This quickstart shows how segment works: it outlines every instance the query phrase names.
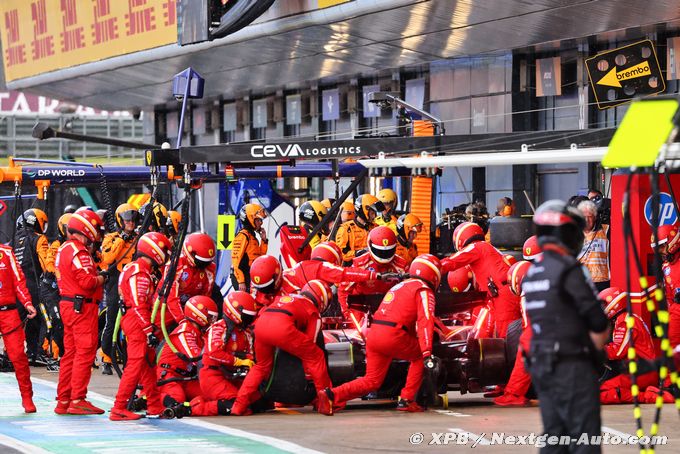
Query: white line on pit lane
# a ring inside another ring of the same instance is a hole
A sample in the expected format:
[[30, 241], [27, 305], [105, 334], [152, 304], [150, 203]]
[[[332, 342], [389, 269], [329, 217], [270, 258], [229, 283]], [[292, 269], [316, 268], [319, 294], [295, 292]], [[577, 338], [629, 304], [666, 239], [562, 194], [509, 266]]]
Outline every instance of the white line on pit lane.
[[461, 434], [466, 434], [468, 438], [476, 444], [474, 445], [491, 445], [491, 441], [481, 436], [471, 432], [464, 430], [460, 428], [449, 428], [448, 430], [454, 433]]
[[[234, 436], [248, 439], [272, 446], [276, 448], [298, 454], [322, 454], [322, 452], [307, 448], [288, 441], [269, 436], [261, 435], [226, 426], [219, 425], [196, 419], [181, 419], [176, 422], [219, 432]], [[98, 393], [88, 391], [88, 395], [96, 398], [113, 405], [113, 401], [111, 398]], [[56, 390], [56, 384], [47, 380], [36, 378], [32, 378], [32, 382], [41, 383]]]
[[601, 429], [602, 432], [610, 433], [610, 434], [622, 437], [622, 438], [629, 439], [635, 436], [606, 426], [602, 426]]
[[469, 417], [473, 415], [456, 412], [448, 410], [433, 410], [437, 413], [449, 416], [460, 417]]

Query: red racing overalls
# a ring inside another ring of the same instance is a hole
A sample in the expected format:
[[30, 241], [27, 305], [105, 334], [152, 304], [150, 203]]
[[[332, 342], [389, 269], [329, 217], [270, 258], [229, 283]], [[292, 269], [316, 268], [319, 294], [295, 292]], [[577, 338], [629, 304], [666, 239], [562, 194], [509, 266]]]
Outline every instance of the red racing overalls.
[[496, 329], [495, 337], [505, 337], [508, 325], [513, 321], [521, 318], [521, 313], [519, 297], [513, 294], [506, 280], [509, 267], [503, 259], [503, 255], [490, 244], [484, 241], [476, 241], [455, 254], [442, 260], [442, 275], [466, 265], [470, 266], [473, 272], [480, 291], [486, 291], [489, 298]]
[[366, 337], [366, 375], [332, 389], [335, 396], [334, 406], [379, 389], [384, 380], [393, 359], [410, 361], [406, 382], [401, 392], [401, 398], [414, 401], [422, 381], [424, 368], [423, 359], [431, 354], [434, 319], [435, 297], [434, 292], [423, 281], [413, 278], [399, 283], [387, 292], [374, 316]]
[[161, 393], [163, 405], [169, 407], [178, 403], [186, 402], [201, 395], [201, 388], [197, 378], [190, 379], [194, 376], [193, 370], [200, 359], [203, 347], [203, 335], [198, 325], [187, 319], [183, 319], [169, 336], [172, 343], [179, 353], [185, 356], [182, 358], [174, 353], [166, 343], [163, 347], [158, 359], [158, 364], [156, 369], [158, 384]]
[[[64, 344], [65, 352], [60, 363], [57, 397], [58, 401], [69, 401], [85, 399], [98, 346], [98, 300], [102, 295], [103, 288], [98, 277], [97, 269], [93, 259], [86, 246], [76, 239], [70, 239], [60, 246], [55, 263], [57, 282], [61, 297], [60, 311], [64, 327]], [[80, 312], [75, 311], [76, 304], [82, 304]]]
[[317, 260], [306, 260], [299, 263], [292, 268], [284, 271], [282, 278], [282, 285], [281, 290], [287, 294], [298, 292], [304, 285], [311, 280], [321, 280], [333, 285], [338, 285], [343, 282], [356, 282], [373, 281], [377, 279], [377, 274], [375, 271], [363, 268], [353, 267], [341, 267], [330, 263]]
[[[183, 309], [186, 302], [190, 297], [200, 295], [206, 296], [210, 297], [215, 279], [216, 264], [212, 263], [207, 267], [202, 269], [190, 265], [185, 256], [180, 256], [174, 281], [169, 293], [167, 301], [166, 326], [170, 326], [173, 322], [178, 324], [184, 319]], [[161, 282], [165, 280], [166, 275], [169, 270], [169, 265], [166, 265], [164, 273]], [[160, 320], [158, 324], [160, 327]]]
[[17, 300], [26, 307], [32, 305], [31, 297], [26, 284], [26, 278], [14, 255], [12, 248], [6, 245], [0, 244], [0, 333], [9, 358], [13, 365], [21, 396], [29, 398], [33, 395], [28, 359], [24, 350], [25, 336], [22, 322], [17, 309]]
[[140, 258], [125, 266], [119, 278], [118, 291], [125, 306], [125, 312], [122, 318], [121, 325], [127, 341], [127, 362], [119, 386], [114, 405], [115, 409], [126, 410], [128, 401], [136, 389], [137, 384], [141, 383], [147, 399], [147, 409], [149, 414], [160, 414], [165, 408], [161, 402], [160, 393], [156, 385], [155, 350], [147, 345], [147, 334], [154, 333], [154, 326], [150, 323], [155, 284], [152, 274], [152, 268], [148, 261]]
[[256, 363], [244, 380], [232, 409], [232, 414], [239, 415], [245, 414], [249, 405], [257, 400], [260, 396], [258, 388], [262, 381], [269, 377], [273, 369], [275, 348], [278, 348], [301, 359], [305, 371], [311, 376], [317, 391], [331, 386], [324, 352], [315, 342], [321, 326], [320, 315], [315, 305], [306, 297], [299, 295], [282, 296], [268, 307], [260, 311], [258, 318], [255, 322], [254, 333], [255, 342], [254, 346]]

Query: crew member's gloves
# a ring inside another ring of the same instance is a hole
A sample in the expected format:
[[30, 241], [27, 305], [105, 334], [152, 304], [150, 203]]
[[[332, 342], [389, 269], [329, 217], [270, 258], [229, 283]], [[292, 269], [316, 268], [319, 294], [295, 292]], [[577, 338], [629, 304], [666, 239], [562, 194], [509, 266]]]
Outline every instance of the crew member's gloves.
[[432, 370], [434, 370], [437, 364], [436, 365], [437, 358], [436, 358], [432, 355], [428, 355], [423, 358], [424, 364], [425, 369]]
[[107, 283], [110, 278], [110, 272], [108, 268], [107, 270], [101, 271], [98, 274], [104, 278], [104, 283]]
[[153, 332], [149, 333], [148, 332], [146, 336], [147, 338], [147, 345], [151, 348], [156, 348], [159, 344], [159, 340]]
[[234, 362], [234, 366], [237, 367], [245, 367], [252, 368], [254, 364], [253, 360], [249, 359], [245, 359], [235, 358]]
[[391, 272], [388, 272], [384, 273], [378, 273], [377, 275], [377, 279], [380, 280], [387, 281], [394, 280], [398, 280], [400, 279], [400, 275], [399, 273]]

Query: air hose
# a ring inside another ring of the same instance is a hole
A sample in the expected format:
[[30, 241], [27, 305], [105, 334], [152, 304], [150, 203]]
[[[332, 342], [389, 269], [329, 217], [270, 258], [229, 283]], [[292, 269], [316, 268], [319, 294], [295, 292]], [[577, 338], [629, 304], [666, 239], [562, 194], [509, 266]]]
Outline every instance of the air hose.
[[[661, 382], [665, 381], [671, 369], [671, 380], [677, 385], [677, 373], [669, 359], [672, 354], [668, 337], [668, 312], [666, 304], [664, 280], [661, 271], [661, 260], [658, 247], [654, 247], [654, 272], [657, 282], [657, 286], [650, 298], [649, 282], [646, 277], [633, 235], [630, 208], [630, 199], [632, 180], [636, 172], [631, 172], [628, 177], [623, 206], [624, 247], [626, 256], [630, 257], [629, 251], [632, 250], [633, 262], [640, 277], [639, 283], [646, 306], [649, 312], [656, 337], [661, 339], [662, 356], [659, 371], [659, 377]], [[633, 398], [634, 407], [633, 411], [637, 426], [636, 435], [641, 439], [645, 434], [639, 402], [639, 388], [637, 384], [637, 378], [639, 370], [637, 352], [634, 345], [633, 328], [636, 322], [632, 308], [632, 299], [630, 295], [631, 283], [630, 267], [626, 266], [626, 283], [628, 291], [626, 324], [631, 345], [628, 351], [629, 369], [632, 384], [631, 391]], [[658, 210], [659, 202], [658, 173], [653, 172], [651, 176], [652, 184], [652, 221], [654, 242], [657, 244], [659, 216]], [[657, 436], [663, 405], [663, 390], [659, 385], [659, 393], [655, 401], [656, 409], [654, 420], [650, 428], [650, 437]], [[654, 453], [653, 446], [640, 444], [641, 453]], [[680, 402], [676, 393], [676, 406], [680, 407]]]

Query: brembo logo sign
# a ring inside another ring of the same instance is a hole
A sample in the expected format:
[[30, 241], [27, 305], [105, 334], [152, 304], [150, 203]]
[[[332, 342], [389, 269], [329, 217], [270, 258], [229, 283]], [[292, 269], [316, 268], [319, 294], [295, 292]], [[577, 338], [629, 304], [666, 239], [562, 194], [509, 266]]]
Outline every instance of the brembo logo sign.
[[251, 156], [258, 158], [292, 158], [309, 157], [340, 156], [361, 154], [361, 146], [335, 147], [320, 147], [304, 148], [298, 144], [276, 145], [278, 144], [269, 144], [267, 145], [253, 145], [251, 148]]

